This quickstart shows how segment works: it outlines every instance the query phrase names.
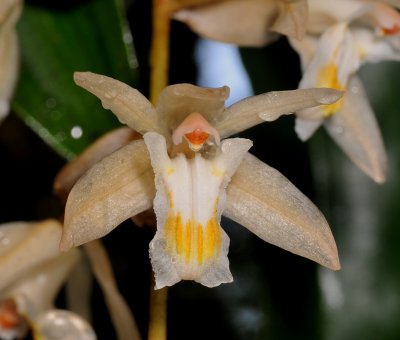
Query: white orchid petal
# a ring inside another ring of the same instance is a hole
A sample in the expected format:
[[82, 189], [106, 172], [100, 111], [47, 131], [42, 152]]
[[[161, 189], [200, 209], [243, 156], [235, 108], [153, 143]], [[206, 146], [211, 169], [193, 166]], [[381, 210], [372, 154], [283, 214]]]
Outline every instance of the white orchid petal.
[[336, 245], [328, 224], [322, 214], [313, 203], [280, 173], [251, 155], [247, 154], [232, 179], [227, 191], [227, 200], [224, 215], [239, 223], [264, 240], [296, 254], [308, 258], [334, 270], [338, 270], [340, 267]]
[[375, 181], [378, 183], [384, 182], [386, 177], [386, 153], [380, 131], [374, 114], [370, 106], [362, 85], [357, 77], [353, 77], [349, 83], [349, 91], [347, 91], [344, 99], [342, 109], [325, 121], [324, 125], [330, 135], [354, 163]]
[[300, 140], [304, 142], [304, 141], [308, 140], [323, 123], [323, 119], [305, 119], [301, 117], [297, 116], [295, 120], [295, 131]]
[[[7, 286], [27, 271], [41, 263], [55, 257], [59, 254], [58, 244], [61, 237], [61, 224], [55, 220], [46, 220], [40, 222], [30, 223], [30, 227], [25, 237], [16, 242], [12, 248], [9, 248], [7, 252], [2, 254], [0, 258], [0, 290]], [[8, 236], [4, 236], [6, 240]]]
[[391, 37], [377, 38], [376, 35], [371, 33], [371, 31], [363, 28], [359, 28], [354, 30], [353, 28], [352, 33], [354, 37], [354, 40], [357, 46], [357, 50], [362, 63], [372, 62], [373, 63], [382, 61], [391, 60], [400, 61], [400, 50], [399, 46], [400, 42], [400, 35], [395, 36]]
[[185, 23], [195, 32], [204, 37], [214, 40], [246, 46], [261, 46], [266, 44], [269, 40], [269, 36], [268, 32], [278, 15], [278, 9], [277, 5], [274, 1], [254, 0], [247, 1], [239, 0], [233, 0], [231, 1], [221, 1], [191, 9], [178, 11], [174, 16], [175, 19]]
[[307, 66], [304, 72], [303, 77], [299, 85], [300, 88], [317, 87], [329, 87], [339, 89], [337, 90], [345, 89], [348, 79], [360, 66], [360, 60], [354, 45], [352, 36], [346, 23], [339, 23], [326, 30], [319, 40], [318, 45], [313, 58]]
[[138, 91], [123, 83], [115, 79], [89, 72], [74, 72], [74, 79], [75, 83], [98, 97], [102, 102], [103, 107], [112, 111], [117, 116], [121, 123], [125, 124], [134, 130], [142, 134], [148, 131], [156, 131], [166, 136], [167, 132], [164, 121], [160, 120], [153, 105]]
[[214, 127], [220, 132], [222, 138], [242, 131], [265, 121], [272, 121], [278, 118], [282, 115], [289, 114], [305, 108], [326, 104], [334, 103], [342, 96], [342, 92], [332, 89], [300, 89], [289, 91], [274, 91], [244, 99], [230, 106], [222, 113], [215, 117]]
[[147, 149], [142, 139], [130, 143], [94, 165], [86, 174], [82, 176], [72, 189], [66, 205], [63, 233], [60, 248], [65, 251], [70, 248], [104, 236], [125, 220], [141, 212], [151, 208], [154, 195], [154, 181]]
[[148, 133], [143, 137], [149, 150], [156, 179], [157, 194], [153, 204], [157, 218], [157, 232], [150, 245], [150, 255], [155, 275], [157, 289], [174, 284], [183, 279], [194, 280], [206, 286], [211, 287], [232, 281], [227, 254], [230, 240], [221, 228], [219, 224], [224, 202], [224, 191], [231, 175], [240, 163], [242, 158], [251, 145], [250, 141], [242, 139], [231, 139], [223, 141], [221, 147], [221, 153], [212, 159], [206, 159], [197, 153], [193, 159], [187, 159], [183, 154], [179, 154], [171, 160], [167, 153], [165, 140], [161, 135], [154, 133]]

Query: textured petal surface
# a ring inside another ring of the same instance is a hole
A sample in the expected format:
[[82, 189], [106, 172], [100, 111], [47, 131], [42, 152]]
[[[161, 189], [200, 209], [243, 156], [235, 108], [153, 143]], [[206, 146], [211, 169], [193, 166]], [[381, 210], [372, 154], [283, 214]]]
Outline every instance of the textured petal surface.
[[340, 267], [336, 245], [328, 224], [322, 214], [312, 202], [295, 187], [292, 183], [276, 170], [270, 167], [253, 156], [248, 154], [242, 162], [234, 176], [227, 190], [227, 199], [224, 215], [239, 223], [264, 240], [298, 255], [308, 258], [337, 271]]
[[56, 194], [61, 198], [65, 200], [73, 186], [84, 173], [97, 162], [133, 140], [141, 138], [140, 134], [127, 127], [121, 127], [104, 135], [92, 144], [81, 154], [63, 167], [56, 177], [53, 184], [53, 188]]
[[303, 89], [288, 91], [274, 91], [244, 99], [232, 105], [219, 115], [215, 117], [215, 119], [212, 123], [215, 128], [220, 132], [221, 138], [229, 136], [266, 121], [272, 121], [278, 118], [282, 115], [289, 114], [301, 109], [336, 102], [342, 96], [342, 92], [336, 90], [320, 88], [322, 89]]
[[66, 205], [64, 227], [60, 246], [63, 251], [70, 248], [104, 236], [125, 220], [151, 207], [155, 192], [153, 175], [147, 150], [143, 140], [134, 141], [97, 163], [84, 175], [80, 179], [72, 189]]
[[[55, 220], [46, 220], [42, 222], [26, 223], [25, 225], [23, 222], [9, 223], [1, 226], [0, 229], [5, 227], [4, 233], [2, 239], [5, 244], [9, 239], [7, 229], [11, 232], [10, 241], [13, 245], [0, 255], [0, 290], [4, 288], [33, 267], [55, 257], [59, 254], [58, 244], [61, 237], [61, 224]], [[17, 235], [11, 228], [20, 228], [25, 234], [22, 238], [22, 234]]]
[[338, 112], [325, 121], [324, 125], [330, 135], [334, 140], [353, 162], [376, 182], [381, 183], [385, 181], [386, 175], [386, 154], [381, 134], [374, 114], [370, 106], [362, 85], [357, 77], [353, 77], [349, 83], [349, 89], [344, 97], [343, 108]]
[[162, 134], [166, 134], [165, 124], [158, 117], [155, 109], [152, 105], [141, 93], [127, 85], [115, 79], [89, 72], [74, 72], [74, 81], [80, 86], [98, 97], [102, 102], [103, 107], [110, 110], [117, 116], [121, 123], [125, 124], [142, 134], [148, 131], [155, 131]]
[[208, 88], [200, 87], [190, 84], [177, 84], [166, 87], [160, 94], [157, 104], [157, 109], [160, 119], [166, 122], [170, 130], [174, 130], [188, 115], [194, 112], [200, 113], [209, 122], [213, 115], [223, 112], [225, 100], [229, 97], [229, 88], [226, 86], [219, 88]]
[[157, 194], [153, 204], [157, 218], [157, 232], [150, 245], [150, 255], [155, 276], [157, 289], [172, 285], [181, 280], [194, 280], [208, 287], [214, 287], [232, 281], [227, 255], [229, 244], [229, 239], [219, 224], [224, 203], [224, 190], [232, 174], [251, 145], [251, 141], [244, 139], [229, 139], [222, 142], [220, 154], [211, 159], [205, 159], [198, 152], [194, 158], [188, 159], [182, 153], [171, 160], [166, 151], [166, 144], [163, 137], [155, 133], [148, 133], [144, 137], [150, 153], [153, 167], [156, 175]]
[[195, 32], [204, 37], [215, 40], [224, 42], [237, 44], [243, 46], [261, 46], [265, 44], [269, 41], [270, 37], [268, 33], [269, 29], [276, 19], [279, 13], [275, 1], [255, 0], [233, 0], [231, 1], [221, 1], [214, 4], [202, 6], [191, 10], [182, 10], [176, 13], [174, 18], [185, 23]]

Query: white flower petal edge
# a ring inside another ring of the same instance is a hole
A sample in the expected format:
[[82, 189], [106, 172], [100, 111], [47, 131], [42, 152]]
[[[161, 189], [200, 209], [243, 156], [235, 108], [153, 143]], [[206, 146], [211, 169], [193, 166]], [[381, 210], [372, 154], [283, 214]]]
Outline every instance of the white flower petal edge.
[[220, 153], [210, 159], [203, 158], [198, 152], [192, 159], [186, 158], [183, 154], [179, 154], [171, 160], [167, 153], [165, 138], [158, 134], [149, 132], [144, 135], [144, 139], [149, 151], [154, 172], [157, 191], [154, 203], [154, 207], [157, 218], [157, 232], [150, 245], [150, 256], [156, 280], [156, 289], [172, 285], [182, 280], [194, 280], [208, 287], [214, 287], [233, 280], [229, 268], [229, 262], [227, 256], [229, 244], [229, 238], [219, 225], [225, 199], [225, 189], [231, 177], [252, 144], [250, 140], [237, 138], [224, 140], [221, 145]]

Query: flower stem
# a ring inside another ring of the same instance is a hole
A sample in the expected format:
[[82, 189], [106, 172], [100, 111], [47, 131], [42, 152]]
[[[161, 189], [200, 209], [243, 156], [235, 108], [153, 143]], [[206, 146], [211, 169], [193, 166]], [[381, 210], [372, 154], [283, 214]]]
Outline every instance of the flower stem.
[[150, 100], [154, 105], [162, 89], [168, 85], [168, 73], [169, 55], [170, 33], [170, 24], [171, 8], [169, 0], [153, 0], [153, 25], [152, 42], [150, 56], [150, 65], [151, 69], [150, 80]]
[[[153, 27], [151, 48], [150, 55], [150, 101], [155, 104], [162, 89], [168, 85], [169, 48], [170, 46], [170, 32], [171, 0], [153, 0], [153, 11], [152, 15]], [[164, 288], [159, 290], [154, 290], [154, 280], [152, 278], [150, 292], [150, 311], [148, 335], [148, 340], [167, 340], [167, 305], [168, 289]]]
[[[163, 340], [167, 339], [167, 308], [168, 288], [166, 287], [159, 290], [156, 290], [151, 287], [150, 298], [150, 315], [148, 336], [148, 340]], [[152, 284], [154, 284], [154, 280], [152, 280]]]

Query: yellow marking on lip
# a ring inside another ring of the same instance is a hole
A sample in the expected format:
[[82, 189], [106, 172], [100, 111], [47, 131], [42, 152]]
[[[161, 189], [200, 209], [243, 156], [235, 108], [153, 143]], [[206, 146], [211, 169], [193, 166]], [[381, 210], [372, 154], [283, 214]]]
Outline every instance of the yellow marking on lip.
[[[336, 64], [326, 64], [320, 71], [317, 78], [317, 87], [323, 87], [332, 88], [338, 90], [343, 90], [346, 88], [338, 81], [338, 70]], [[343, 97], [336, 102], [332, 104], [326, 105], [323, 107], [324, 115], [325, 117], [329, 117], [340, 109], [343, 103]]]
[[211, 172], [213, 173], [211, 174], [217, 177], [220, 177], [222, 175], [223, 171], [216, 166], [214, 165], [212, 168]]
[[216, 199], [213, 215], [204, 225], [191, 219], [183, 221], [180, 213], [175, 214], [171, 211], [169, 213], [164, 226], [165, 237], [167, 244], [166, 251], [179, 255], [187, 264], [195, 262], [199, 265], [201, 265], [206, 261], [217, 257], [220, 251], [222, 240], [222, 232], [217, 220], [217, 211], [218, 199]]
[[168, 196], [169, 206], [171, 209], [174, 207], [174, 203], [173, 199], [172, 192], [168, 192]]
[[197, 227], [197, 259], [199, 264], [202, 264], [203, 262], [203, 252], [204, 248], [203, 239], [203, 229], [202, 225], [198, 224]]
[[167, 175], [171, 175], [175, 172], [175, 168], [172, 166], [168, 166], [166, 169], [166, 171]]
[[180, 214], [178, 214], [175, 221], [175, 230], [176, 250], [178, 254], [182, 254], [184, 249], [183, 236], [183, 227], [182, 220]]
[[186, 262], [189, 262], [191, 258], [192, 239], [192, 235], [193, 231], [192, 224], [191, 220], [188, 220], [186, 224], [185, 229], [186, 235], [184, 249], [185, 247], [185, 258]]

